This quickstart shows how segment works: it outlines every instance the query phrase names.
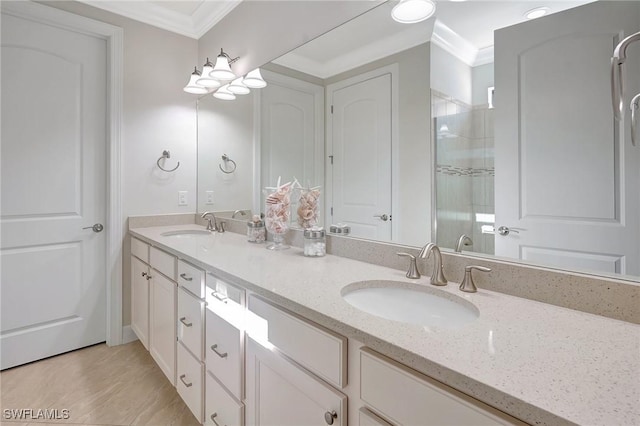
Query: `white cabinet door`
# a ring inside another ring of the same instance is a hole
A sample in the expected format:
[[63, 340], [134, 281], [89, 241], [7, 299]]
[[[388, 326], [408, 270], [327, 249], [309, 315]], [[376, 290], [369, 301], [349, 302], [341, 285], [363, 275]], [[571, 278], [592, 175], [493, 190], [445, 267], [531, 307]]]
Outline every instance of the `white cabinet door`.
[[131, 260], [131, 327], [145, 348], [149, 351], [149, 283], [150, 277], [148, 265], [132, 255]]
[[250, 338], [247, 341], [246, 363], [246, 415], [247, 425], [260, 425], [297, 426], [333, 424], [343, 426], [347, 425], [347, 397], [323, 382], [286, 360], [275, 352], [265, 348]]
[[176, 283], [166, 278], [153, 268], [151, 272], [152, 277], [151, 284], [150, 311], [150, 353], [158, 365], [169, 379], [171, 383], [175, 386], [176, 335], [176, 297], [177, 287]]

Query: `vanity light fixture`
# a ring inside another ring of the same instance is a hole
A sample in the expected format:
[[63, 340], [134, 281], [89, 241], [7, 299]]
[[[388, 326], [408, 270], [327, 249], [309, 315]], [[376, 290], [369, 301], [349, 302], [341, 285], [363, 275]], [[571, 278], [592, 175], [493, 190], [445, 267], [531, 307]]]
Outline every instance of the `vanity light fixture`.
[[187, 93], [200, 95], [205, 94], [208, 92], [207, 88], [196, 83], [198, 79], [199, 80], [202, 74], [194, 66], [194, 71], [191, 75], [190, 79], [187, 85], [182, 89]]
[[215, 88], [220, 87], [221, 83], [217, 80], [211, 77], [210, 74], [213, 70], [213, 64], [209, 61], [208, 57], [203, 67], [202, 76], [195, 83], [206, 88]]
[[250, 88], [263, 88], [267, 86], [266, 81], [262, 78], [261, 73], [258, 67], [247, 74], [243, 81], [244, 85]]
[[230, 65], [234, 62], [240, 58], [238, 57], [231, 59], [229, 55], [227, 54], [222, 49], [216, 60], [216, 63], [212, 71], [211, 70], [209, 76], [217, 80], [231, 80], [235, 78], [235, 74], [231, 70]]
[[215, 98], [223, 100], [235, 100], [236, 98], [235, 94], [231, 92], [228, 90], [229, 86], [229, 84], [225, 84], [225, 85], [218, 89], [213, 95]]
[[232, 93], [238, 95], [243, 95], [248, 94], [250, 93], [250, 89], [243, 83], [243, 79], [244, 78], [240, 77], [232, 81], [228, 86], [227, 90]]
[[401, 23], [416, 23], [427, 19], [435, 13], [436, 5], [432, 0], [401, 0], [392, 10], [391, 15], [394, 20]]
[[528, 11], [523, 15], [528, 19], [535, 19], [543, 16], [547, 14], [550, 8], [546, 7], [538, 7], [540, 8], [535, 8]]

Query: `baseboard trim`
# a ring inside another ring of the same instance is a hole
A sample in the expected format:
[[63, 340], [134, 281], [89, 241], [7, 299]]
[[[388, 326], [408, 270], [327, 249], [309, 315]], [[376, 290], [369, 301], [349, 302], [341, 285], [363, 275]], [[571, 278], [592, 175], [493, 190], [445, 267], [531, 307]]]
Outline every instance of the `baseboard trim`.
[[138, 340], [138, 338], [134, 331], [132, 329], [130, 325], [129, 325], [122, 327], [122, 343], [125, 344]]

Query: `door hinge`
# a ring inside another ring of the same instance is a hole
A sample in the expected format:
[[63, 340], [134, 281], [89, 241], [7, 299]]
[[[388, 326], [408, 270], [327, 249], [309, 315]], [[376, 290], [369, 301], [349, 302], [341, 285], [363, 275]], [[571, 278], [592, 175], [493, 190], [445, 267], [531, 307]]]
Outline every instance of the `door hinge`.
[[330, 211], [331, 216], [333, 216], [333, 206], [332, 208], [331, 206]]
[[332, 155], [330, 155], [328, 156], [330, 160], [330, 164], [333, 165], [334, 156]]
[[331, 114], [333, 114], [334, 110], [334, 106], [332, 105], [331, 104], [330, 109]]

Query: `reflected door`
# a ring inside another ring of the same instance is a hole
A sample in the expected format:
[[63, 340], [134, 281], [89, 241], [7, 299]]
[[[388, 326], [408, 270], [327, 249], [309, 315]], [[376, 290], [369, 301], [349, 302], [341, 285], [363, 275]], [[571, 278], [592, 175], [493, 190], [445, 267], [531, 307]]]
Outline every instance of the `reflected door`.
[[2, 229], [1, 252], [1, 369], [7, 368], [103, 341], [106, 337], [105, 233], [83, 228], [105, 221], [106, 93], [106, 40], [13, 16], [2, 12], [2, 73], [1, 222]]
[[352, 236], [370, 239], [390, 241], [392, 237], [391, 186], [391, 131], [392, 127], [391, 104], [391, 74], [386, 74], [356, 83], [331, 91], [332, 107], [330, 130], [332, 137], [332, 223], [344, 223], [350, 225]]
[[[609, 75], [610, 58], [617, 41], [640, 28], [640, 3], [631, 2], [598, 2], [495, 32], [495, 57], [496, 97], [495, 101], [496, 231], [503, 227], [495, 236], [496, 255], [523, 259], [561, 267], [636, 275], [640, 274], [640, 217], [639, 213], [640, 150], [630, 144], [629, 110], [624, 122], [615, 122], [612, 112]], [[627, 63], [627, 99], [640, 91], [640, 51], [633, 51]]]

